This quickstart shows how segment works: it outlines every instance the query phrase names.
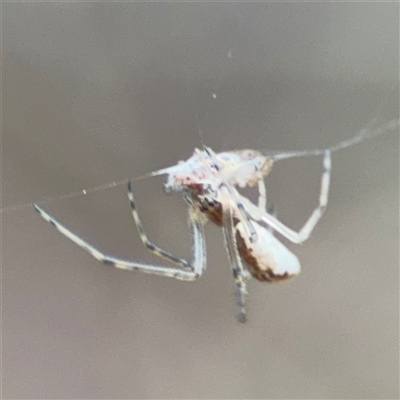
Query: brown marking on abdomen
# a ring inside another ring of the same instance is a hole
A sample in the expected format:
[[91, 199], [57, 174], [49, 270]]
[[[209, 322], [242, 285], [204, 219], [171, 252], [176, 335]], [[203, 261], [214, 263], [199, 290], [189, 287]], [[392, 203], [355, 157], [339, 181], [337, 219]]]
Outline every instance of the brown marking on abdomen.
[[222, 227], [223, 224], [222, 219], [222, 208], [221, 203], [215, 203], [215, 205], [205, 207], [200, 205], [200, 211], [206, 216], [208, 220], [220, 227]]
[[248, 270], [253, 277], [258, 280], [264, 282], [277, 282], [286, 280], [292, 277], [286, 272], [282, 275], [278, 275], [274, 273], [271, 267], [267, 266], [261, 266], [258, 261], [256, 257], [253, 257], [252, 250], [247, 247], [246, 244], [239, 231], [236, 231], [236, 237], [237, 247], [240, 255], [246, 263], [248, 267]]
[[[236, 231], [236, 244], [241, 257], [246, 263], [248, 267], [247, 269], [254, 278], [263, 282], [277, 282], [289, 279], [291, 276], [286, 272], [282, 275], [275, 275], [271, 267], [261, 266], [256, 258], [252, 253], [252, 249], [248, 248], [239, 231]], [[221, 203], [215, 203], [211, 206], [203, 206], [199, 204], [200, 211], [206, 216], [208, 220], [220, 227], [222, 227], [222, 208]], [[240, 222], [235, 217], [234, 224], [236, 225]]]

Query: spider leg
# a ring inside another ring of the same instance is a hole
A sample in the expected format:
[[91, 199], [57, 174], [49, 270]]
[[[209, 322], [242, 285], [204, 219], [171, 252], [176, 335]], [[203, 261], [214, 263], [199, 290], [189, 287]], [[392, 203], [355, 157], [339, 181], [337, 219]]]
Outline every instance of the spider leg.
[[193, 260], [191, 263], [173, 256], [168, 257], [169, 253], [156, 247], [154, 253], [168, 259], [178, 265], [185, 268], [184, 269], [148, 264], [134, 261], [130, 261], [112, 257], [103, 253], [99, 250], [75, 234], [63, 225], [37, 205], [33, 204], [34, 208], [42, 217], [56, 228], [61, 233], [73, 242], [85, 250], [96, 259], [106, 265], [110, 265], [121, 269], [139, 271], [146, 273], [175, 278], [179, 280], [192, 281], [200, 277], [205, 268], [206, 263], [205, 244], [203, 228], [193, 207], [189, 207], [189, 223], [192, 234], [193, 242], [193, 253], [192, 251]]
[[[274, 217], [275, 218], [277, 218], [277, 212], [274, 206], [274, 204], [271, 204], [268, 208], [266, 212], [270, 215]], [[274, 229], [269, 225], [265, 228], [272, 234], [274, 234]]]
[[[264, 212], [276, 218], [277, 217], [277, 213], [275, 209], [273, 204], [267, 207], [267, 193], [264, 179], [262, 177], [258, 182], [259, 197], [258, 200], [258, 208], [260, 209]], [[268, 227], [266, 228], [269, 232], [273, 233], [274, 229], [270, 226], [266, 226]]]
[[266, 206], [267, 208], [267, 193], [264, 179], [261, 176], [258, 182], [258, 188], [259, 194], [258, 203], [258, 207], [264, 211], [265, 212], [267, 211]]
[[237, 305], [239, 309], [237, 316], [238, 321], [242, 323], [246, 322], [247, 318], [246, 305], [248, 295], [246, 277], [248, 276], [248, 272], [244, 267], [238, 251], [236, 239], [236, 231], [234, 226], [232, 209], [229, 205], [229, 202], [224, 202], [222, 209], [223, 209], [223, 231], [225, 246], [234, 278], [236, 287], [235, 294]]
[[324, 213], [327, 206], [330, 182], [331, 168], [331, 152], [327, 150], [324, 151], [323, 172], [321, 179], [321, 186], [318, 206], [311, 215], [299, 232], [294, 231], [275, 218], [274, 216], [267, 213], [264, 213], [261, 218], [265, 223], [294, 243], [299, 244], [307, 240], [318, 222]]
[[[203, 265], [192, 265], [184, 259], [175, 256], [169, 252], [160, 248], [150, 241], [145, 231], [138, 213], [135, 199], [134, 198], [131, 181], [129, 181], [127, 185], [129, 202], [131, 207], [132, 214], [141, 240], [148, 250], [158, 256], [178, 265], [184, 269], [193, 270], [197, 273], [201, 273], [204, 268]], [[204, 233], [202, 225], [188, 195], [186, 195], [185, 200], [189, 207], [188, 221], [191, 232], [192, 242], [192, 246], [195, 250], [194, 259], [198, 259], [205, 258], [205, 246]]]

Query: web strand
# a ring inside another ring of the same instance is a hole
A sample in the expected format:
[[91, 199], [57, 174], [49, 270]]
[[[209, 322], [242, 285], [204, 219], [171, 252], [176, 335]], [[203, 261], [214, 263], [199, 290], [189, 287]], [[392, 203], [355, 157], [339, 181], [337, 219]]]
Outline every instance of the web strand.
[[[83, 189], [78, 191], [63, 195], [44, 198], [40, 200], [34, 202], [37, 203], [44, 204], [52, 202], [71, 198], [84, 195], [102, 190], [104, 190], [120, 186], [125, 184], [126, 185], [128, 181], [137, 181], [142, 180], [148, 178], [151, 174], [147, 174], [142, 176], [131, 179], [126, 178], [126, 179], [121, 180], [103, 184], [95, 187]], [[0, 210], [0, 213], [12, 212], [13, 211], [20, 210], [25, 208], [32, 207], [33, 202], [32, 202], [6, 207]]]
[[327, 148], [299, 151], [286, 152], [282, 151], [261, 151], [265, 156], [270, 157], [275, 160], [280, 160], [297, 157], [323, 155], [325, 151], [335, 152], [352, 146], [361, 142], [365, 140], [373, 138], [392, 131], [398, 128], [400, 120], [398, 119], [393, 119], [386, 124], [377, 128], [373, 129], [370, 127], [377, 121], [375, 120], [359, 131], [359, 133], [352, 138], [342, 141], [337, 144]]

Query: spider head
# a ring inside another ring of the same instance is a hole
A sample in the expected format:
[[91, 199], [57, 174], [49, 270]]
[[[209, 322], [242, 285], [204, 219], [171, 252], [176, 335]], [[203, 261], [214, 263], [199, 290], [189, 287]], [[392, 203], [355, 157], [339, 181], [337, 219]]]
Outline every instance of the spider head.
[[217, 191], [221, 181], [219, 172], [221, 165], [211, 158], [207, 152], [196, 149], [192, 157], [185, 161], [183, 161], [165, 171], [167, 174], [167, 179], [164, 185], [166, 193], [181, 192], [187, 190], [198, 194], [207, 193], [211, 193]]

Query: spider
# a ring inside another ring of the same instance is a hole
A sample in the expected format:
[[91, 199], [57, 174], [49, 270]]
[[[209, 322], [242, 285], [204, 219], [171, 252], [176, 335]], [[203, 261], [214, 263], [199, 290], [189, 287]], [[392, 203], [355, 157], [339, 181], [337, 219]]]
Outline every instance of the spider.
[[[33, 205], [37, 212], [64, 235], [101, 262], [121, 269], [132, 270], [174, 278], [186, 281], [192, 281], [200, 277], [206, 268], [206, 247], [203, 226], [208, 220], [223, 228], [225, 246], [236, 285], [236, 296], [239, 309], [237, 317], [240, 322], [246, 322], [246, 308], [247, 290], [246, 285], [249, 274], [261, 281], [272, 282], [286, 279], [298, 274], [301, 270], [297, 257], [284, 246], [272, 233], [271, 227], [288, 239], [295, 243], [300, 243], [307, 239], [324, 212], [328, 199], [331, 165], [330, 150], [324, 151], [324, 169], [322, 177], [319, 205], [300, 231], [296, 232], [287, 227], [266, 210], [266, 197], [263, 179], [258, 180], [260, 190], [258, 207], [243, 196], [228, 182], [223, 173], [225, 167], [214, 164], [220, 159], [225, 160], [228, 153], [217, 154], [205, 147], [203, 151], [196, 149], [195, 155], [200, 163], [195, 171], [198, 176], [194, 176], [190, 169], [188, 175], [181, 174], [188, 165], [180, 164], [179, 174], [169, 174], [165, 189], [181, 192], [188, 207], [188, 221], [192, 239], [192, 260], [188, 261], [176, 256], [154, 244], [147, 236], [138, 213], [131, 182], [127, 184], [129, 202], [134, 220], [143, 244], [154, 254], [175, 264], [178, 268], [148, 264], [111, 257], [105, 254], [72, 232], [36, 204]], [[270, 168], [261, 171], [264, 175], [270, 172]], [[251, 154], [246, 150], [246, 155]]]
[[[123, 269], [170, 277], [185, 281], [197, 280], [203, 273], [206, 267], [206, 246], [203, 226], [208, 220], [222, 228], [226, 250], [235, 282], [238, 311], [237, 317], [240, 322], [246, 322], [247, 280], [251, 276], [260, 281], [267, 282], [283, 281], [300, 273], [300, 264], [296, 256], [281, 243], [274, 235], [274, 231], [296, 244], [302, 243], [307, 240], [327, 207], [331, 172], [331, 152], [346, 148], [367, 138], [375, 136], [398, 127], [399, 121], [394, 119], [384, 126], [373, 130], [366, 128], [352, 138], [329, 148], [294, 152], [282, 152], [267, 156], [255, 150], [243, 150], [230, 152], [216, 153], [206, 146], [203, 150], [195, 149], [192, 157], [171, 167], [149, 173], [147, 177], [167, 174], [167, 179], [164, 185], [167, 192], [181, 192], [188, 208], [188, 223], [192, 240], [192, 256], [190, 261], [176, 256], [154, 244], [147, 236], [138, 213], [131, 182], [127, 186], [131, 211], [142, 242], [152, 253], [176, 265], [172, 267], [125, 260], [108, 256], [75, 234], [37, 205], [32, 204], [36, 211], [59, 231], [102, 263]], [[323, 155], [323, 168], [318, 205], [299, 232], [294, 231], [285, 225], [266, 209], [267, 201], [264, 179], [271, 171], [274, 161], [308, 155]], [[259, 196], [257, 205], [239, 193], [236, 187], [258, 186]]]

